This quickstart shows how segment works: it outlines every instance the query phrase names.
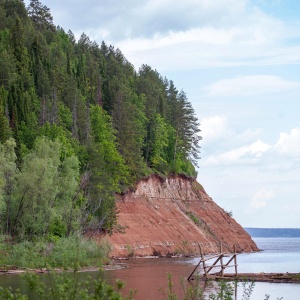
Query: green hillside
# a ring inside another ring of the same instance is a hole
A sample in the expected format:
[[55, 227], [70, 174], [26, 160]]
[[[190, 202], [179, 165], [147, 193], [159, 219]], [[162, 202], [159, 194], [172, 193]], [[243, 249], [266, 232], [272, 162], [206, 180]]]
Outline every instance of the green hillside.
[[15, 240], [32, 239], [40, 236], [53, 239], [68, 236], [77, 231], [84, 233], [91, 230], [98, 230], [110, 233], [116, 224], [115, 194], [129, 190], [139, 179], [154, 173], [164, 175], [180, 173], [196, 177], [195, 167], [199, 152], [199, 124], [194, 111], [184, 92], [177, 90], [172, 81], [167, 79], [147, 65], [142, 65], [138, 71], [124, 56], [121, 51], [102, 42], [100, 46], [84, 34], [77, 40], [71, 31], [67, 32], [53, 24], [50, 9], [36, 0], [32, 0], [27, 8], [22, 0], [0, 0], [0, 229], [2, 234], [13, 236]]

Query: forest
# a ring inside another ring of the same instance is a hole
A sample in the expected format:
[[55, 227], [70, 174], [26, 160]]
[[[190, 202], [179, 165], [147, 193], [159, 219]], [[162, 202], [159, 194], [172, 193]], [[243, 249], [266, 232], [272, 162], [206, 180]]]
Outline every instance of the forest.
[[121, 51], [102, 42], [100, 46], [83, 33], [77, 41], [72, 32], [54, 25], [50, 9], [37, 0], [31, 0], [28, 7], [20, 0], [0, 0], [0, 234], [13, 237], [14, 241], [31, 240], [41, 237], [52, 241], [79, 232], [83, 234], [94, 229], [110, 234], [117, 223], [117, 212], [115, 206], [115, 193], [123, 193], [132, 188], [139, 179], [155, 173], [165, 176], [172, 174], [183, 174], [196, 177], [196, 168], [200, 150], [199, 123], [194, 110], [184, 91], [178, 91], [172, 81], [164, 77], [148, 65], [143, 65], [137, 70], [124, 56]]

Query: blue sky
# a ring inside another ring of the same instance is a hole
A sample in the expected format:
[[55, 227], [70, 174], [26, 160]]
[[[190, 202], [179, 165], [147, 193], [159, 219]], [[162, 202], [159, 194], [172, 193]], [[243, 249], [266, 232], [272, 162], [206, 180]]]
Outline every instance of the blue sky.
[[138, 71], [140, 64], [147, 63], [168, 79], [173, 80], [178, 89], [183, 89], [192, 103], [200, 120], [203, 139], [198, 181], [203, 185], [209, 195], [223, 208], [233, 212], [233, 217], [244, 227], [300, 227], [300, 47], [300, 0], [187, 0], [183, 1], [159, 0], [107, 0], [71, 1], [45, 0], [41, 2], [50, 8], [56, 25], [63, 27], [67, 32], [70, 28], [77, 38], [83, 31], [100, 45], [102, 40], [119, 48]]

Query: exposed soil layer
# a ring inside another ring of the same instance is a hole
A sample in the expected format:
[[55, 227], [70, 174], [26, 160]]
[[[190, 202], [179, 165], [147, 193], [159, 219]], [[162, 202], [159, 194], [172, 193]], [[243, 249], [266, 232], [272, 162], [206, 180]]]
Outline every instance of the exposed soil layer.
[[198, 244], [200, 244], [204, 254], [218, 252], [221, 241], [225, 252], [233, 252], [235, 244], [237, 252], [251, 252], [259, 250], [247, 232], [225, 211], [216, 204], [206, 193], [202, 186], [193, 178], [178, 176], [163, 178], [153, 175], [137, 183], [136, 190], [117, 197], [117, 201], [119, 232], [114, 232], [112, 236], [106, 236], [113, 248], [110, 254], [113, 257], [143, 256], [154, 255], [162, 256], [175, 255], [199, 255], [199, 249]]

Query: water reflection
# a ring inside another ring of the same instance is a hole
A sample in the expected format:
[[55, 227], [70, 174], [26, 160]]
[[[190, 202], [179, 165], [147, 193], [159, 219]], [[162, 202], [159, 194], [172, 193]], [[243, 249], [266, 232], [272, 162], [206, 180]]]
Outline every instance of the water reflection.
[[[183, 295], [182, 281], [187, 289], [197, 283], [194, 281], [188, 283], [187, 278], [194, 268], [195, 259], [189, 258], [161, 258], [159, 259], [138, 259], [127, 261], [128, 267], [123, 269], [107, 271], [104, 272], [104, 278], [111, 284], [116, 286], [115, 282], [117, 278], [122, 280], [127, 284], [122, 294], [129, 295], [130, 289], [137, 289], [135, 300], [154, 300], [167, 299], [168, 273], [172, 274], [172, 281], [174, 284], [173, 289], [181, 298]], [[282, 297], [285, 300], [298, 300], [300, 293], [300, 285], [296, 284], [287, 284], [255, 283], [255, 287], [251, 299], [256, 300], [265, 299], [265, 294], [269, 294], [272, 300]], [[0, 284], [3, 288], [11, 286], [19, 289], [28, 295], [28, 289], [23, 278], [18, 275], [2, 275], [0, 278]], [[96, 280], [99, 276], [99, 272], [87, 272], [79, 274], [81, 280], [85, 280], [90, 276]], [[216, 292], [217, 286], [216, 282], [207, 286], [202, 282], [200, 287], [205, 288], [206, 295], [212, 292]], [[240, 283], [236, 290], [236, 300], [242, 299], [243, 289]], [[47, 280], [47, 276], [43, 275], [38, 276], [42, 276], [43, 280]]]
[[186, 263], [188, 259], [173, 259], [162, 258], [158, 259], [139, 259], [128, 261], [128, 268], [112, 271], [107, 271], [105, 275], [109, 283], [114, 284], [116, 278], [123, 279], [126, 283], [125, 294], [129, 292], [130, 289], [136, 289], [137, 291], [135, 299], [139, 300], [154, 299], [165, 299], [167, 294], [168, 280], [168, 274], [172, 274], [172, 281], [174, 284], [174, 292], [182, 296], [183, 291], [180, 283], [182, 279], [188, 288], [193, 283], [189, 283], [186, 279], [189, 274], [193, 269], [193, 265]]
[[[172, 274], [172, 280], [174, 284], [174, 290], [178, 295], [183, 296], [183, 291], [181, 281], [183, 281], [187, 288], [195, 284], [195, 281], [191, 282], [187, 282], [187, 278], [194, 268], [196, 259], [188, 258], [163, 258], [159, 259], [139, 259], [128, 261], [128, 268], [120, 270], [108, 271], [104, 274], [110, 284], [114, 284], [116, 278], [123, 279], [126, 283], [125, 293], [127, 296], [130, 289], [137, 289], [135, 300], [153, 300], [166, 299], [166, 292], [168, 284], [168, 273]], [[272, 283], [261, 283], [257, 282], [250, 298], [255, 300], [264, 299], [266, 294], [270, 295], [270, 300], [282, 297], [285, 300], [298, 300], [300, 293], [300, 284]], [[243, 291], [242, 283], [239, 283], [236, 288], [235, 292], [237, 300], [242, 299]], [[212, 285], [206, 286], [205, 293], [207, 295], [213, 292], [215, 293], [218, 287], [217, 283], [213, 283]], [[201, 287], [204, 288], [204, 283], [201, 283]]]

